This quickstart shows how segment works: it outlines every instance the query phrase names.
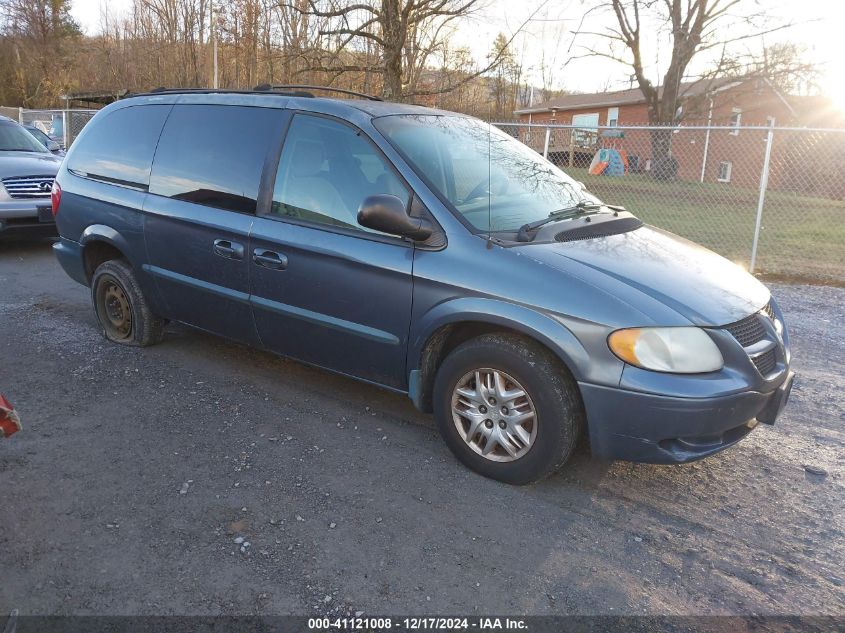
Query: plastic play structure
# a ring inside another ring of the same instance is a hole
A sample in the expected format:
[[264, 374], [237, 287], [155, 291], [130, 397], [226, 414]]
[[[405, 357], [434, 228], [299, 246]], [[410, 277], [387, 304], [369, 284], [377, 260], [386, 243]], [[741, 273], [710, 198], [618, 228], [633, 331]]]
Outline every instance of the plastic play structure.
[[629, 168], [627, 152], [614, 146], [624, 137], [624, 132], [613, 130], [606, 130], [601, 135], [602, 143], [605, 147], [600, 148], [593, 157], [589, 169], [590, 175], [621, 176], [628, 172]]

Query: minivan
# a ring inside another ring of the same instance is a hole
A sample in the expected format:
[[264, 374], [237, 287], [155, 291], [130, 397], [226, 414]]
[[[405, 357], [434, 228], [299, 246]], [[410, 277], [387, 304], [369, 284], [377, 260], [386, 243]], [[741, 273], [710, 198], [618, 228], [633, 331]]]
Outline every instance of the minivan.
[[773, 424], [787, 401], [791, 386], [789, 339], [779, 307], [765, 286], [738, 266], [701, 247], [643, 222], [623, 208], [604, 204], [579, 183], [531, 149], [488, 123], [455, 113], [373, 99], [335, 99], [277, 87], [257, 91], [160, 90], [115, 102], [99, 112], [80, 134], [61, 167], [53, 193], [53, 210], [61, 237], [53, 248], [66, 273], [89, 288], [98, 322], [109, 341], [143, 347], [159, 341], [170, 319], [407, 395], [420, 410], [433, 413], [445, 443], [463, 463], [482, 474], [512, 484], [525, 484], [553, 473], [567, 461], [582, 436], [597, 458], [678, 464], [708, 456], [741, 440], [760, 423]]

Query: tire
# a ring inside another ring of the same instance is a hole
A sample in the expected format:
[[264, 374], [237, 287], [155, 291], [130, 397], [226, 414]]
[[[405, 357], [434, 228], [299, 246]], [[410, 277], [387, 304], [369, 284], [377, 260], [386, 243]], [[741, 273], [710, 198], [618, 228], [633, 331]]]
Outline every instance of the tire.
[[125, 260], [117, 259], [107, 261], [98, 266], [93, 275], [91, 286], [92, 300], [101, 330], [108, 340], [122, 344], [136, 346], [148, 346], [161, 341], [166, 321], [152, 312], [142, 292], [130, 265]]
[[[568, 370], [551, 352], [528, 338], [503, 333], [481, 335], [463, 343], [448, 355], [436, 373], [433, 396], [435, 416], [440, 433], [451, 450], [462, 463], [484, 476], [514, 485], [525, 485], [549, 476], [565, 464], [576, 447], [585, 419], [578, 387]], [[526, 419], [520, 432], [514, 423], [520, 416]], [[504, 441], [491, 444], [484, 440], [485, 435]], [[487, 389], [498, 382], [493, 371], [498, 373], [500, 389]], [[524, 397], [510, 398], [522, 390]], [[479, 377], [484, 388], [478, 388]], [[493, 449], [485, 456], [483, 451]], [[470, 440], [464, 438], [472, 432]], [[486, 406], [480, 405], [486, 399]]]

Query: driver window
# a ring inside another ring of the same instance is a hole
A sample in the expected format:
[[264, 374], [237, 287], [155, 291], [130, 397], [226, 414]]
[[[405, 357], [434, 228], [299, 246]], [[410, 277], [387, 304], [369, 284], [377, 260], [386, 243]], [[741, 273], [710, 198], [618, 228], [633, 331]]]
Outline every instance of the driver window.
[[325, 224], [374, 232], [357, 224], [357, 210], [367, 196], [378, 194], [391, 194], [400, 198], [407, 207], [410, 197], [408, 190], [385, 162], [383, 157], [361, 133], [345, 125], [326, 118], [297, 114], [293, 119], [286, 137], [275, 182], [271, 214], [282, 217], [290, 217]]

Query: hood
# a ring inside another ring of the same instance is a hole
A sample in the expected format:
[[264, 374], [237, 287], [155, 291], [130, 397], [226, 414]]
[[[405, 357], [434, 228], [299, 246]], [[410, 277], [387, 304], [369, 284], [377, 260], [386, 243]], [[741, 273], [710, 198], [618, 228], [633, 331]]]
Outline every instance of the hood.
[[635, 302], [637, 294], [645, 295], [673, 310], [696, 325], [717, 326], [735, 322], [761, 309], [769, 300], [770, 294], [767, 288], [745, 270], [722, 257], [692, 242], [653, 227], [643, 227], [624, 234], [572, 242], [525, 245], [523, 254], [551, 267], [579, 276], [589, 277], [590, 281], [630, 303]]
[[61, 158], [47, 152], [43, 153], [37, 152], [18, 152], [0, 151], [0, 178], [17, 177], [34, 175], [39, 176], [55, 176], [61, 164]]

